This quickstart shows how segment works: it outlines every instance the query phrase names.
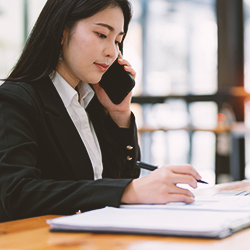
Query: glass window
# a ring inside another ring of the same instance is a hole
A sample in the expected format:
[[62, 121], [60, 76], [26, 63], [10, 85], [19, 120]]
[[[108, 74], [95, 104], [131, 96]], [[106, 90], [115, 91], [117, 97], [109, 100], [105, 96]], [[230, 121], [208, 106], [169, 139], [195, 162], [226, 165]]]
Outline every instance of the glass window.
[[[124, 55], [131, 55], [131, 62], [140, 77], [135, 80], [137, 85], [133, 95], [168, 96], [194, 94], [214, 94], [217, 90], [217, 29], [215, 5], [215, 0], [150, 0], [146, 1], [140, 0], [132, 0], [134, 15], [125, 46]], [[138, 104], [133, 104], [132, 109], [135, 113], [141, 134], [142, 160], [149, 161], [156, 165], [192, 163], [206, 175], [211, 184], [214, 183], [215, 151], [215, 135], [211, 132], [196, 132], [189, 134], [189, 126], [210, 130], [217, 126], [217, 105], [213, 102], [199, 102], [187, 104], [184, 99], [172, 97], [161, 104], [145, 104], [138, 108]], [[204, 156], [208, 160], [206, 164], [202, 164]], [[142, 175], [149, 173], [144, 171]]]
[[28, 0], [28, 14], [29, 12], [28, 21], [28, 31], [30, 32], [34, 25], [42, 9], [46, 2], [46, 0]]
[[[249, 93], [250, 93], [250, 0], [245, 0], [243, 1], [244, 5], [244, 61], [245, 59], [244, 66], [244, 74], [245, 78], [244, 79], [245, 91]], [[246, 167], [245, 172], [246, 170], [246, 178], [250, 178], [250, 158], [248, 153], [250, 149], [250, 136], [248, 132], [245, 137]], [[250, 130], [250, 101], [249, 97], [248, 97], [245, 102], [245, 124], [248, 130], [249, 128]]]
[[245, 70], [244, 75], [245, 73], [245, 82], [244, 80], [245, 85], [245, 89], [249, 94], [250, 92], [250, 0], [244, 0], [244, 41], [245, 39], [244, 44], [245, 44], [244, 49], [244, 56], [245, 64], [244, 66]]
[[172, 1], [158, 0], [148, 1], [148, 14], [146, 32], [146, 45], [147, 49], [145, 65], [147, 71], [146, 80], [146, 87], [145, 91], [149, 94], [156, 95], [181, 94], [193, 93], [196, 94], [210, 94], [216, 92], [217, 88], [217, 28], [215, 10], [215, 0], [205, 1], [188, 1], [178, 0]]
[[6, 78], [8, 75], [11, 69], [15, 64], [21, 52], [23, 44], [24, 39], [23, 28], [23, 1], [17, 0], [10, 0], [6, 1], [0, 1], [0, 48], [0, 79]]
[[194, 168], [199, 172], [203, 179], [207, 181], [210, 185], [215, 183], [215, 171], [214, 173], [215, 165], [215, 150], [216, 138], [215, 134], [211, 132], [201, 131], [197, 131], [193, 133], [192, 144], [192, 158], [191, 163]]
[[218, 108], [216, 103], [212, 102], [193, 102], [195, 103], [191, 103], [189, 106], [191, 121], [192, 126], [202, 129], [212, 129], [216, 127], [217, 125], [217, 120]]
[[[25, 28], [26, 22], [25, 24], [24, 12], [28, 13], [26, 17], [28, 21], [27, 26], [28, 33], [30, 32], [46, 1], [47, 0], [22, 0], [24, 1], [16, 0], [9, 0], [7, 1], [1, 1], [0, 4], [0, 56], [0, 79], [6, 78], [17, 61], [21, 53], [24, 43], [26, 39]], [[28, 9], [25, 12], [25, 7]], [[27, 3], [27, 5], [24, 4]]]

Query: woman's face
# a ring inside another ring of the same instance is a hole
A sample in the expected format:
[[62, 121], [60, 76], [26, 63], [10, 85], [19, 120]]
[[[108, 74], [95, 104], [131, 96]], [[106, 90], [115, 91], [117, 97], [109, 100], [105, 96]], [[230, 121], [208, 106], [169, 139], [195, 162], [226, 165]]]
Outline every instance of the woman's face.
[[121, 8], [117, 7], [110, 7], [88, 18], [84, 19], [78, 21], [69, 35], [69, 29], [65, 28], [62, 41], [63, 49], [62, 61], [58, 63], [57, 70], [62, 76], [72, 87], [76, 87], [80, 80], [89, 83], [98, 83], [104, 73], [110, 65], [114, 62], [117, 57], [119, 52], [119, 48], [118, 44], [122, 41], [123, 35], [124, 17]]

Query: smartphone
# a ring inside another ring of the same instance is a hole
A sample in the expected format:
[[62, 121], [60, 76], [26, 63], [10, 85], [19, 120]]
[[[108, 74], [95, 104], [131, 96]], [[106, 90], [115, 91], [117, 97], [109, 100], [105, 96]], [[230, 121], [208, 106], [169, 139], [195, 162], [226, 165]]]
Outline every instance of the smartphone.
[[108, 69], [103, 75], [99, 83], [114, 104], [120, 104], [128, 94], [134, 87], [135, 85], [135, 81], [131, 74], [125, 71], [124, 69], [124, 65], [120, 65], [118, 62], [118, 57], [116, 60]]

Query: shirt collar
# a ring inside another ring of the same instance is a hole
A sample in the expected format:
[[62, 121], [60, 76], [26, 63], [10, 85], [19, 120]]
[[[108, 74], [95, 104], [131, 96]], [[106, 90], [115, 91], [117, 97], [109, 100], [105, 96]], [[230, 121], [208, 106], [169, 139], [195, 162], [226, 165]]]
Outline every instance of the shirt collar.
[[[78, 101], [78, 95], [77, 91], [73, 88], [71, 86], [56, 70], [54, 73], [50, 75], [50, 77], [62, 100], [66, 108], [68, 108], [73, 100], [75, 97]], [[80, 81], [78, 85], [78, 89], [80, 96], [80, 102], [83, 107], [86, 108], [92, 99], [94, 95], [94, 90], [88, 85], [90, 84]]]
[[90, 85], [86, 83], [81, 81], [78, 85], [78, 89], [80, 96], [80, 102], [82, 106], [86, 109], [86, 108], [94, 96], [95, 92], [94, 91], [90, 86]]

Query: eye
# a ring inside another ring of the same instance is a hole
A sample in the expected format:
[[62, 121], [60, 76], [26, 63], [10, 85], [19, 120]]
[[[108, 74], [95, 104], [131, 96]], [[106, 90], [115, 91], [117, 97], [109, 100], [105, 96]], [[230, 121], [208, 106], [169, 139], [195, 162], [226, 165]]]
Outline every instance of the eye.
[[98, 33], [97, 34], [99, 37], [104, 39], [108, 37], [107, 36], [101, 33], [96, 32]]
[[122, 42], [116, 41], [115, 40], [115, 44], [120, 45], [121, 43]]

